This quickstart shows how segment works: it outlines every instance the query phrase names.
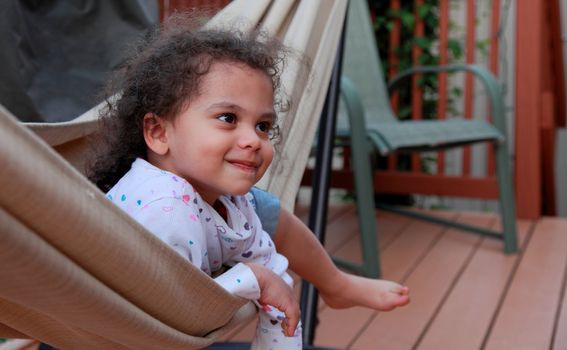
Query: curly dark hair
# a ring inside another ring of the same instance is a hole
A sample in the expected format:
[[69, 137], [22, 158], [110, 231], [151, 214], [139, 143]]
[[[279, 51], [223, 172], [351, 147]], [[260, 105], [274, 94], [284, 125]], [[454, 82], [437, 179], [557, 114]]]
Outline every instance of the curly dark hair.
[[[275, 97], [280, 85], [280, 73], [289, 51], [276, 39], [260, 31], [254, 30], [244, 32], [231, 27], [197, 28], [198, 22], [195, 14], [177, 14], [147, 35], [109, 84], [107, 96], [119, 90], [116, 98], [106, 98], [107, 105], [101, 116], [101, 129], [100, 138], [93, 157], [86, 169], [87, 177], [103, 191], [107, 192], [130, 168], [133, 161], [137, 158], [147, 159], [147, 150], [143, 135], [143, 118], [149, 112], [164, 118], [173, 119], [183, 110], [193, 97], [198, 95], [202, 77], [207, 74], [212, 64], [220, 61], [241, 63], [265, 73], [271, 79]], [[275, 101], [276, 109], [282, 106], [281, 102]]]

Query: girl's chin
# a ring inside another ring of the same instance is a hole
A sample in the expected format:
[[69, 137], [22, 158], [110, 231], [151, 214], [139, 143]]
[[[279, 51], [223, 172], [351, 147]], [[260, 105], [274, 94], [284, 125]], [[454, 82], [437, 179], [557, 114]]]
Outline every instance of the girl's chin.
[[250, 191], [254, 184], [255, 183], [251, 183], [249, 184], [244, 184], [237, 186], [235, 186], [228, 191], [230, 194], [235, 195], [244, 195]]
[[231, 191], [230, 192], [231, 195], [240, 196], [247, 194], [251, 190], [252, 186], [251, 186], [244, 189], [239, 189]]

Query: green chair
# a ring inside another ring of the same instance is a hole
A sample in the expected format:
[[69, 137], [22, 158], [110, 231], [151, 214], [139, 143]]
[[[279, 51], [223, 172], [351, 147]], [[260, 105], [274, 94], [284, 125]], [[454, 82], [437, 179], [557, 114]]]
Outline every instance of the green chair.
[[363, 264], [359, 265], [335, 259], [338, 265], [368, 276], [376, 276], [380, 274], [374, 201], [374, 193], [370, 158], [372, 154], [387, 155], [398, 152], [415, 152], [432, 151], [488, 141], [494, 148], [496, 156], [496, 165], [503, 232], [498, 232], [439, 218], [392, 206], [376, 204], [379, 208], [476, 233], [504, 240], [505, 253], [517, 252], [515, 208], [511, 169], [506, 143], [506, 131], [503, 100], [498, 82], [488, 71], [479, 66], [467, 65], [423, 66], [412, 68], [397, 75], [390, 83], [390, 88], [394, 87], [402, 80], [416, 73], [431, 73], [464, 71], [472, 73], [483, 85], [490, 99], [493, 124], [484, 121], [459, 119], [441, 120], [399, 121], [391, 108], [386, 83], [382, 75], [380, 62], [366, 0], [351, 0], [349, 6], [345, 55], [342, 72], [342, 109], [349, 118], [339, 117], [337, 124], [337, 137], [349, 139], [352, 152], [352, 166], [354, 174], [355, 190], [361, 234]]

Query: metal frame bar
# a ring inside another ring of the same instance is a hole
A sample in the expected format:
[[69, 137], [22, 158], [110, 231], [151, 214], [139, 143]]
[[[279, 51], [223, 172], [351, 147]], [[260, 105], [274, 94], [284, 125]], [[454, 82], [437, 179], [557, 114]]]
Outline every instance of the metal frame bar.
[[[315, 174], [312, 186], [312, 194], [308, 225], [319, 241], [324, 244], [325, 237], [328, 197], [330, 185], [331, 166], [336, 126], [336, 117], [340, 92], [340, 81], [345, 38], [346, 20], [346, 15], [343, 28], [329, 87], [320, 120], [316, 155]], [[303, 345], [308, 346], [313, 344], [315, 329], [318, 323], [317, 312], [318, 294], [314, 286], [303, 280], [301, 290], [300, 307], [302, 311], [303, 337]]]

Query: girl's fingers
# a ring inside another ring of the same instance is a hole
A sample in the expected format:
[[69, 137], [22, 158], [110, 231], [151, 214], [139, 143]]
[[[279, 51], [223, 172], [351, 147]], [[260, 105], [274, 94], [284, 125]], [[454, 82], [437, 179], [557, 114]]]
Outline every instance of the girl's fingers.
[[294, 327], [293, 324], [287, 319], [289, 318], [285, 318], [282, 322], [282, 327], [286, 336], [290, 337], [295, 335], [295, 330], [297, 327], [297, 323]]
[[286, 317], [282, 322], [281, 326], [283, 331], [286, 336], [288, 336], [288, 330], [289, 326], [288, 324], [288, 320]]
[[289, 307], [284, 307], [280, 310], [284, 312], [285, 316], [284, 320], [282, 320], [282, 328], [286, 336], [295, 336], [295, 331], [299, 323], [300, 313], [299, 306], [292, 297], [290, 301]]

